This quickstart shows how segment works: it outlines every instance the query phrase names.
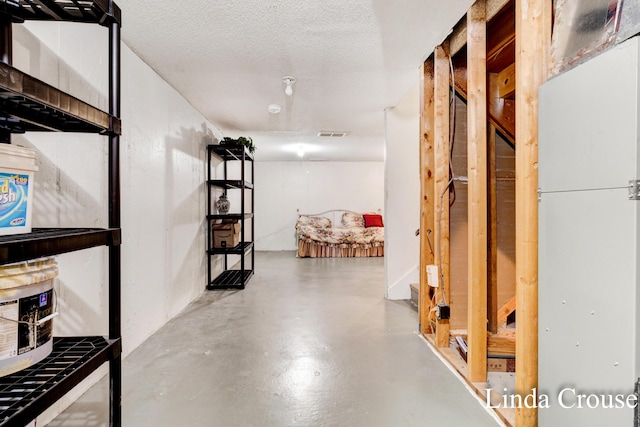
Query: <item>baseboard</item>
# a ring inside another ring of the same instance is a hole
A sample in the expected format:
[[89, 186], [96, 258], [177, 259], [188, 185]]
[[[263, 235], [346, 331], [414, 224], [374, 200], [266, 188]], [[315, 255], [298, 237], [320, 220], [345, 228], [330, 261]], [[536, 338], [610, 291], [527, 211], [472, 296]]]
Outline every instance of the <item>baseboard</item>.
[[398, 280], [393, 283], [393, 285], [389, 286], [387, 290], [387, 299], [394, 300], [409, 300], [411, 297], [411, 293], [410, 284], [413, 283], [419, 282], [419, 273], [417, 265]]

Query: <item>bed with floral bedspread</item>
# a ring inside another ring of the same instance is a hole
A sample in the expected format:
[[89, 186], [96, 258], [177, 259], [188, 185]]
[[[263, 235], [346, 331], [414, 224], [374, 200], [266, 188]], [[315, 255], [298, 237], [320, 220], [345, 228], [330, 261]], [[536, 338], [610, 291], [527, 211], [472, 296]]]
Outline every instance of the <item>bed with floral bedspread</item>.
[[382, 216], [376, 213], [368, 213], [364, 214], [348, 211], [344, 211], [341, 216], [339, 226], [335, 226], [330, 218], [317, 215], [299, 215], [296, 225], [297, 253], [299, 257], [368, 257], [384, 255], [384, 229]]

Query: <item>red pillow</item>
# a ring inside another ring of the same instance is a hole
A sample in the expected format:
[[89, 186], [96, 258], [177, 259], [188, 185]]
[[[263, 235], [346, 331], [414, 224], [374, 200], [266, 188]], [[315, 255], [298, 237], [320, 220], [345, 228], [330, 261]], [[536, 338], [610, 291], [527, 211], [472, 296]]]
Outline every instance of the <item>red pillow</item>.
[[364, 221], [365, 225], [365, 227], [384, 227], [383, 223], [382, 216], [377, 214], [363, 214]]

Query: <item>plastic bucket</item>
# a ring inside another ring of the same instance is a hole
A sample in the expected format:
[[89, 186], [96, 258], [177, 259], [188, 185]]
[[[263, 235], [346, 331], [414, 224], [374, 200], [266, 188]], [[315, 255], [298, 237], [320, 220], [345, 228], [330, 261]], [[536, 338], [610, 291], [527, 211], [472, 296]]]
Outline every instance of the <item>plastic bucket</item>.
[[35, 164], [35, 150], [8, 144], [0, 144], [0, 235], [7, 235], [31, 232], [32, 203], [33, 193], [33, 174], [39, 169]]
[[43, 258], [26, 262], [11, 264], [0, 267], [0, 376], [7, 375], [28, 367], [40, 361], [52, 352], [53, 318], [58, 314], [56, 310], [53, 291], [53, 281], [59, 272], [55, 258]]

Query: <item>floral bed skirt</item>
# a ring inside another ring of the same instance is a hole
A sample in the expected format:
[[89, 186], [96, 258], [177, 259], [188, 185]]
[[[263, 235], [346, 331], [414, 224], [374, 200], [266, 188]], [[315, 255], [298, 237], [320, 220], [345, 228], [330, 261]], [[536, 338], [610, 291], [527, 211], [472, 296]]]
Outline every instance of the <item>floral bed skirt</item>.
[[298, 257], [305, 257], [318, 258], [325, 257], [379, 257], [384, 256], [384, 244], [336, 244], [299, 240], [298, 243]]

